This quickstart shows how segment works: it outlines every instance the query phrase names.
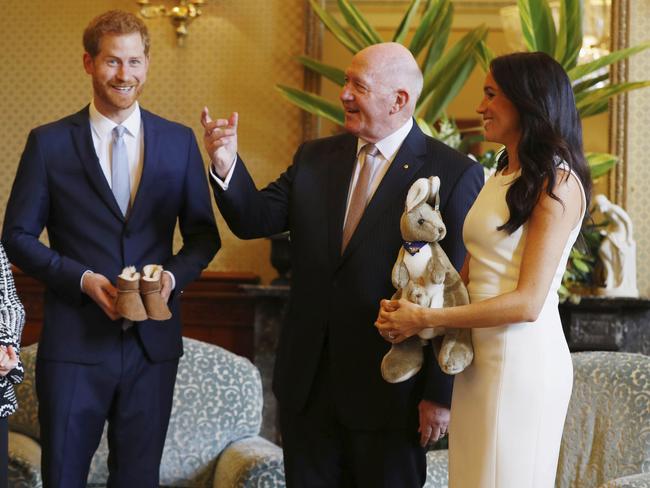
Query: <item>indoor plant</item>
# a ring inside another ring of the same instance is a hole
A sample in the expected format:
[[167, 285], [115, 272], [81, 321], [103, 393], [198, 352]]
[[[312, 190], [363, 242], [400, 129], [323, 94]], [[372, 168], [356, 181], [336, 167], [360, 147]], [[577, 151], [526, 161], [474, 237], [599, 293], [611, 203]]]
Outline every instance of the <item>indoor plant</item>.
[[[467, 80], [480, 57], [487, 29], [482, 25], [471, 30], [456, 43], [446, 49], [453, 19], [453, 5], [451, 0], [412, 0], [391, 40], [405, 45], [419, 61], [424, 77], [423, 91], [418, 101], [415, 115], [420, 126], [430, 133], [433, 126], [442, 116], [447, 105], [456, 96]], [[345, 27], [316, 0], [310, 0], [311, 8], [334, 37], [353, 54], [370, 45], [385, 41], [350, 0], [338, 0], [338, 7], [346, 23]], [[306, 111], [342, 125], [344, 121], [344, 112], [339, 102], [328, 100], [316, 94], [278, 84], [277, 89], [290, 101]], [[342, 87], [345, 78], [343, 70], [306, 56], [301, 56], [297, 59], [307, 68]], [[417, 17], [419, 22], [410, 41], [406, 42], [407, 34]]]

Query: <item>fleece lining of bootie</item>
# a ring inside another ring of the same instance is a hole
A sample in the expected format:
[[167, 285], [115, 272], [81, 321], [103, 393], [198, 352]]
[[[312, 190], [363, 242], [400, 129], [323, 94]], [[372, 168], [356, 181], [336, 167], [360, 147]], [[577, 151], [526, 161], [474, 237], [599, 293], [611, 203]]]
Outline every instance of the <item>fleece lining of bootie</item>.
[[151, 286], [147, 286], [147, 291], [142, 293], [152, 293], [160, 290], [161, 286], [161, 279], [163, 268], [161, 265], [154, 264], [150, 264], [143, 267], [142, 280], [146, 282], [153, 283], [159, 283], [160, 287], [157, 289]]
[[162, 321], [170, 319], [172, 315], [165, 301], [160, 294], [162, 287], [162, 275], [163, 269], [162, 265], [154, 264], [144, 265], [142, 276], [140, 283], [140, 290], [147, 313], [148, 317], [153, 320]]
[[148, 319], [146, 311], [139, 293], [140, 274], [136, 270], [134, 266], [124, 267], [117, 279], [117, 289], [118, 293], [116, 301], [116, 309], [121, 316], [129, 320], [136, 321], [142, 321]]

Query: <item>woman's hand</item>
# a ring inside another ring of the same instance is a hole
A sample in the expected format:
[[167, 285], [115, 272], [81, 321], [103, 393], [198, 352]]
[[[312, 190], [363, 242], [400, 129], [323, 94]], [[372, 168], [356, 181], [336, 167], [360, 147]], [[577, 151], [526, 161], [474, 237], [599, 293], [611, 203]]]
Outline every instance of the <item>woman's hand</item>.
[[18, 365], [18, 356], [13, 346], [9, 345], [8, 347], [4, 346], [0, 346], [0, 376], [4, 377]]
[[412, 303], [404, 299], [398, 300], [381, 300], [380, 309], [375, 325], [382, 336], [388, 341], [392, 343], [398, 343], [416, 334], [422, 330], [431, 326], [425, 320], [422, 307]]

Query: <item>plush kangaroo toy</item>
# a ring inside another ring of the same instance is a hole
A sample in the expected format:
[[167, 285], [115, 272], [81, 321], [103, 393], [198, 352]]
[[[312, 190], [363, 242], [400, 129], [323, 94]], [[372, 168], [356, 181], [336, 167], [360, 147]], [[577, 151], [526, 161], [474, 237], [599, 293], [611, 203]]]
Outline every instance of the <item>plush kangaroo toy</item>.
[[[417, 179], [408, 191], [404, 213], [400, 221], [400, 229], [404, 243], [392, 271], [392, 282], [397, 290], [392, 299], [404, 298], [419, 305], [432, 308], [462, 305], [469, 302], [467, 291], [459, 275], [438, 243], [445, 237], [446, 229], [439, 211], [439, 191], [440, 181], [438, 177]], [[470, 329], [459, 329], [438, 327], [424, 330], [418, 336], [414, 336], [398, 344], [393, 344], [391, 350], [384, 356], [381, 366], [382, 378], [391, 383], [402, 382], [412, 377], [421, 369], [423, 361], [423, 346], [435, 337], [442, 336], [442, 343], [438, 347], [438, 341], [433, 341], [434, 347], [440, 367], [446, 374], [457, 374], [468, 366], [473, 358]]]

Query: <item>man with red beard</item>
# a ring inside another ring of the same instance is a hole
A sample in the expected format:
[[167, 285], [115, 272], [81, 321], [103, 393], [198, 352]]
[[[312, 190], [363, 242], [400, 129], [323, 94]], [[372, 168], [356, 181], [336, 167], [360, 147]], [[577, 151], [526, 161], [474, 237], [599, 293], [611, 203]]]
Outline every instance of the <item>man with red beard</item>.
[[[89, 465], [107, 420], [110, 455], [108, 487], [147, 488], [158, 487], [159, 467], [170, 413], [177, 366], [182, 350], [179, 292], [200, 274], [219, 248], [220, 242], [213, 215], [203, 163], [192, 130], [141, 109], [137, 101], [146, 79], [149, 62], [149, 37], [145, 24], [132, 14], [112, 10], [92, 20], [83, 34], [85, 71], [92, 77], [93, 101], [78, 113], [31, 131], [22, 156], [5, 215], [3, 241], [11, 261], [46, 285], [44, 325], [39, 343], [36, 376], [42, 449], [42, 474], [45, 487], [73, 488], [86, 486]], [[152, 321], [130, 322], [121, 317], [115, 305], [117, 277], [126, 265], [140, 270], [146, 264], [161, 264], [164, 268], [161, 293], [172, 312], [172, 318], [163, 322]], [[183, 239], [183, 247], [173, 255], [173, 235], [177, 222]], [[43, 228], [48, 230], [49, 247], [38, 240]]]

